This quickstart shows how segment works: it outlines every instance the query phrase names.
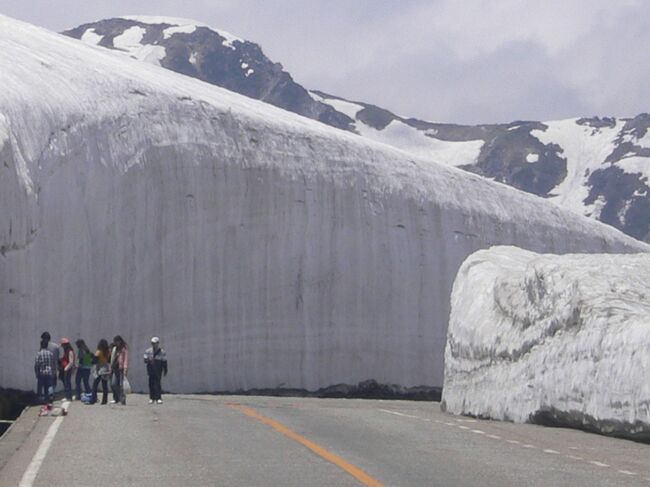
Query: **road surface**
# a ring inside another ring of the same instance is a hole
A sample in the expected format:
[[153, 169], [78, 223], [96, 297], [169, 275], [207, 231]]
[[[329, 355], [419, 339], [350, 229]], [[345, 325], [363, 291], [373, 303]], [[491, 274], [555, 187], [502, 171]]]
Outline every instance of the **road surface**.
[[36, 417], [37, 410], [30, 409], [0, 442], [0, 486], [175, 486], [507, 486], [650, 486], [650, 446], [571, 430], [477, 420], [441, 413], [438, 403], [395, 401], [252, 397], [244, 396], [166, 396], [163, 405], [149, 405], [146, 396], [131, 395], [126, 406], [88, 406], [73, 401], [65, 418]]

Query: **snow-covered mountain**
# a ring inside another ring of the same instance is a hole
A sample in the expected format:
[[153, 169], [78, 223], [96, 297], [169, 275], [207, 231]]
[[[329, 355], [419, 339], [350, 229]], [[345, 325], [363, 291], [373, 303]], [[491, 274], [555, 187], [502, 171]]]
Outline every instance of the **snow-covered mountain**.
[[63, 33], [90, 44], [119, 50], [136, 59], [162, 66], [169, 69], [268, 103], [342, 129], [348, 129], [353, 121], [327, 104], [314, 101], [305, 88], [295, 82], [279, 63], [274, 63], [264, 55], [259, 45], [242, 39], [220, 29], [212, 28], [196, 21], [163, 17], [134, 16], [105, 20], [83, 25]]
[[650, 255], [541, 255], [510, 247], [496, 247], [470, 255], [460, 268], [452, 293], [452, 304], [445, 360], [443, 403], [449, 412], [520, 422], [533, 422], [574, 427], [646, 441], [650, 440], [650, 384], [647, 379], [650, 368], [650, 335], [648, 331], [650, 320]]
[[[46, 328], [55, 336], [82, 337], [89, 343], [121, 333], [136, 357], [154, 334], [162, 337], [172, 370], [166, 383], [170, 390], [187, 392], [271, 388], [315, 389], [373, 379], [382, 385], [441, 387], [451, 285], [462, 261], [475, 250], [503, 243], [543, 252], [609, 252], [648, 251], [649, 247], [607, 226], [563, 210], [539, 198], [447, 166], [441, 165], [157, 66], [0, 16], [0, 259], [0, 387], [31, 388], [34, 382], [31, 362], [39, 334]], [[130, 374], [137, 389], [145, 388], [145, 371], [135, 363]]]
[[561, 207], [605, 222], [638, 239], [650, 242], [650, 115], [643, 114], [633, 118], [585, 118], [546, 122], [515, 122], [508, 124], [469, 126], [430, 122], [398, 116], [388, 110], [362, 102], [354, 102], [318, 91], [308, 91], [292, 80], [279, 64], [271, 62], [257, 45], [193, 21], [154, 17], [127, 17], [86, 24], [65, 33], [89, 43], [120, 50], [132, 56], [273, 104], [291, 111], [399, 148], [434, 161], [456, 166], [553, 201]]

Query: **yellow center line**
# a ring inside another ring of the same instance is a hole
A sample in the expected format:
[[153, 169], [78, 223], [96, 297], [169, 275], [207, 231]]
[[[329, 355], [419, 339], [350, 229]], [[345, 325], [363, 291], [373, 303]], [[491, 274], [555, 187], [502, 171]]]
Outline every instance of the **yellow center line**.
[[333, 453], [291, 430], [281, 423], [266, 417], [260, 414], [252, 408], [236, 404], [228, 404], [229, 407], [239, 410], [250, 417], [270, 426], [287, 437], [301, 444], [319, 456], [332, 463], [351, 475], [364, 485], [371, 487], [385, 487], [381, 483], [366, 473], [362, 470]]

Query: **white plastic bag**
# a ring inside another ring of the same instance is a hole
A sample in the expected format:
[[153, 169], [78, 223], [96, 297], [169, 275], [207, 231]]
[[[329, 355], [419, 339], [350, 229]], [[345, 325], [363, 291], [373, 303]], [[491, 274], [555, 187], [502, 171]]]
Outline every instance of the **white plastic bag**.
[[123, 392], [125, 395], [130, 394], [131, 394], [132, 391], [130, 383], [127, 378], [128, 377], [124, 377], [122, 387], [123, 385]]

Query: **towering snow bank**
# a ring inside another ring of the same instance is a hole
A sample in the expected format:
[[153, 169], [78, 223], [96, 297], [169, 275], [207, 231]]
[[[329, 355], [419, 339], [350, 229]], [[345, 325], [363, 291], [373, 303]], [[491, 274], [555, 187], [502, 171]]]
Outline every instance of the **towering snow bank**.
[[[558, 209], [555, 205], [454, 169], [434, 164], [208, 84], [0, 16], [0, 109], [10, 138], [3, 144], [0, 171], [0, 385], [24, 388], [33, 386], [32, 357], [44, 328], [56, 336], [81, 337], [92, 345], [100, 338], [121, 334], [131, 346], [134, 359], [131, 372], [135, 387], [146, 388], [145, 372], [136, 359], [152, 335], [162, 336], [172, 370], [165, 386], [175, 391], [205, 391], [279, 387], [312, 389], [373, 379], [384, 384], [441, 386], [451, 285], [459, 265], [472, 251], [505, 242], [541, 251], [628, 251], [648, 248], [600, 224]], [[35, 190], [29, 193], [22, 182], [23, 164]]]
[[444, 404], [449, 412], [520, 422], [539, 422], [573, 426], [631, 438], [650, 440], [650, 280], [650, 255], [541, 255], [511, 247], [497, 247], [472, 254], [460, 268], [452, 293], [452, 306], [445, 360]]

